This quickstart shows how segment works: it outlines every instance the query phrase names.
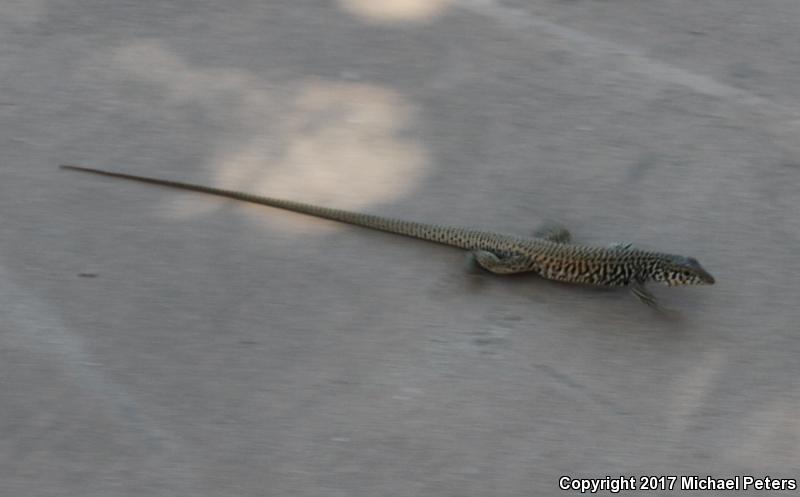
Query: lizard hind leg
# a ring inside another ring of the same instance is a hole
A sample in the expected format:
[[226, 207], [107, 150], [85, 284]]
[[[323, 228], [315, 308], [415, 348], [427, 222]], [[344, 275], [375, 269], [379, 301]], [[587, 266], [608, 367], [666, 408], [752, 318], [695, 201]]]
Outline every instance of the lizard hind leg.
[[529, 270], [528, 266], [529, 260], [527, 257], [519, 255], [506, 257], [502, 258], [492, 252], [481, 250], [477, 250], [467, 254], [467, 260], [468, 269], [472, 272], [477, 271], [478, 266], [490, 272], [497, 274], [511, 274], [524, 272]]
[[562, 225], [548, 222], [537, 228], [533, 235], [535, 237], [558, 243], [570, 243], [572, 239], [571, 233]]

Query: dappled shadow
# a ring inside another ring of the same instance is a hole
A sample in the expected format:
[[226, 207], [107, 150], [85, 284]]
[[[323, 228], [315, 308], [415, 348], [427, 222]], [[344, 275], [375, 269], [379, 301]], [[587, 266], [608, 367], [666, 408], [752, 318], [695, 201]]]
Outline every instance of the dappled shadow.
[[[364, 208], [371, 204], [390, 201], [403, 197], [424, 177], [429, 159], [422, 145], [406, 136], [415, 119], [415, 109], [402, 95], [392, 89], [373, 84], [306, 78], [287, 88], [277, 89], [244, 70], [209, 68], [190, 64], [156, 41], [134, 43], [113, 53], [112, 60], [116, 66], [132, 77], [159, 86], [167, 105], [197, 105], [209, 113], [227, 113], [240, 127], [237, 133], [219, 137], [219, 142], [213, 144], [210, 165], [217, 178], [215, 186], [348, 208]], [[220, 205], [200, 200], [181, 201], [178, 216], [191, 216]], [[264, 221], [262, 210], [254, 219]]]
[[339, 5], [346, 11], [367, 22], [383, 24], [396, 23], [416, 23], [429, 21], [443, 13], [451, 0], [383, 0], [379, 1], [371, 0], [338, 0]]

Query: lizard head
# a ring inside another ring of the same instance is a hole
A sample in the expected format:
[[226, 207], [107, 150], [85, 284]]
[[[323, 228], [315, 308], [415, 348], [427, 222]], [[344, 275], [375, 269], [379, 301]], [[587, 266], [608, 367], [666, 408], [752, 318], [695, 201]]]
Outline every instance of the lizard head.
[[689, 257], [674, 255], [668, 255], [660, 259], [653, 269], [651, 280], [663, 283], [669, 286], [690, 285], [711, 285], [715, 283], [714, 277], [704, 269], [696, 259]]

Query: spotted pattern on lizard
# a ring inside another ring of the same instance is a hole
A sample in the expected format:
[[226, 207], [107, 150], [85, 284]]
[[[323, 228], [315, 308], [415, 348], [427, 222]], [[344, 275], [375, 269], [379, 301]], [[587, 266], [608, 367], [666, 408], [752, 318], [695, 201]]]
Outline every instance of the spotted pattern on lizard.
[[678, 255], [637, 249], [628, 244], [617, 244], [609, 246], [595, 246], [572, 243], [570, 232], [559, 226], [547, 226], [532, 237], [522, 237], [466, 228], [416, 222], [319, 206], [311, 204], [168, 180], [75, 166], [63, 165], [63, 169], [78, 171], [215, 195], [269, 206], [382, 231], [430, 241], [466, 250], [472, 263], [495, 274], [532, 273], [551, 280], [604, 287], [630, 287], [635, 295], [646, 304], [657, 307], [655, 297], [645, 289], [645, 282], [654, 281], [671, 286], [684, 285], [711, 285], [716, 281], [694, 258]]

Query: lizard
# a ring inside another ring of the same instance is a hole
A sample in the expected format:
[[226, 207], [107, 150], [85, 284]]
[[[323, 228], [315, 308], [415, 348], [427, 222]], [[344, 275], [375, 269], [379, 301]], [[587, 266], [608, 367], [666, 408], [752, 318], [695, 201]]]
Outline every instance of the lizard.
[[61, 165], [62, 169], [77, 171], [219, 196], [264, 205], [331, 220], [437, 243], [466, 250], [468, 267], [502, 275], [521, 273], [532, 273], [547, 279], [569, 283], [601, 287], [628, 287], [640, 301], [659, 310], [656, 298], [644, 285], [651, 281], [671, 286], [692, 285], [714, 285], [715, 279], [695, 258], [679, 255], [639, 249], [629, 244], [618, 243], [602, 246], [573, 243], [571, 233], [561, 225], [547, 225], [536, 231], [532, 237], [509, 235], [467, 228], [417, 222], [338, 209], [225, 189], [72, 165]]

